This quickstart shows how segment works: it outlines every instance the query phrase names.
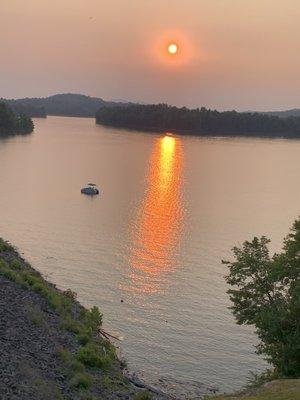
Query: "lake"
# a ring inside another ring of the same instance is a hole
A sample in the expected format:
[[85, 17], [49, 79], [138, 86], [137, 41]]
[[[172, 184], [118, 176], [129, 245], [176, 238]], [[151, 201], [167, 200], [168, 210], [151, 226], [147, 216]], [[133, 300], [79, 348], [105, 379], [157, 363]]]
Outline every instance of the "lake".
[[[131, 369], [141, 372], [152, 383], [159, 377], [181, 382], [197, 381], [207, 386], [218, 386], [221, 391], [239, 388], [246, 383], [250, 371], [261, 371], [266, 365], [254, 352], [255, 336], [251, 328], [237, 325], [228, 308], [230, 304], [224, 279], [226, 268], [220, 261], [231, 256], [231, 248], [256, 235], [268, 235], [272, 240], [271, 250], [280, 250], [283, 237], [299, 213], [300, 195], [300, 141], [279, 139], [215, 138], [174, 136], [123, 130], [96, 126], [93, 119], [49, 117], [34, 120], [36, 127], [33, 135], [0, 140], [0, 236], [10, 240], [44, 276], [62, 288], [76, 290], [79, 300], [86, 306], [98, 305], [103, 312], [105, 329], [124, 337], [122, 344], [123, 353]], [[81, 194], [80, 189], [89, 182], [98, 183], [101, 195], [92, 198]]]

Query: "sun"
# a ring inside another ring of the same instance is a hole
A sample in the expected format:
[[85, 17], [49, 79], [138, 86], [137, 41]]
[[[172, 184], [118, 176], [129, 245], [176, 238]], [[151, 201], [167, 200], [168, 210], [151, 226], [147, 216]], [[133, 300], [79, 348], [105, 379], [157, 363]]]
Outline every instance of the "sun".
[[177, 54], [178, 50], [178, 45], [175, 43], [171, 43], [169, 44], [167, 49], [169, 54], [172, 55], [173, 55]]

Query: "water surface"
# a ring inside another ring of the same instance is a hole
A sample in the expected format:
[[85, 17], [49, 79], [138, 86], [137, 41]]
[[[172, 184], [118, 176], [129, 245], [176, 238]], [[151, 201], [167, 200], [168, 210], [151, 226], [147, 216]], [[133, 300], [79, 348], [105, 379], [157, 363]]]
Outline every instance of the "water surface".
[[[300, 141], [271, 139], [175, 137], [114, 129], [96, 126], [93, 119], [51, 117], [35, 120], [35, 133], [29, 136], [8, 139], [0, 141], [0, 234], [18, 246], [28, 260], [46, 276], [62, 288], [70, 288], [78, 293], [79, 300], [87, 306], [98, 305], [103, 311], [107, 329], [124, 336], [123, 350], [130, 366], [152, 379], [156, 374], [184, 381], [192, 379], [208, 385], [217, 385], [222, 390], [235, 389], [245, 384], [249, 371], [258, 371], [265, 366], [255, 354], [253, 344], [257, 341], [250, 328], [237, 326], [228, 308], [229, 303], [224, 280], [226, 270], [220, 259], [230, 257], [231, 247], [257, 235], [267, 234], [272, 240], [272, 249], [280, 249], [282, 238], [299, 212], [300, 188]], [[80, 194], [81, 187], [91, 181], [100, 185], [100, 196], [92, 198]]]

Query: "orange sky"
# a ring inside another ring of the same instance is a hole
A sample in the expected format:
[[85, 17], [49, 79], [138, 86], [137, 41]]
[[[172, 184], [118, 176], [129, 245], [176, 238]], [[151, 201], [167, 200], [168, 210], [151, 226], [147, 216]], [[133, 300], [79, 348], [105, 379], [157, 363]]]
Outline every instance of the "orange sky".
[[[166, 102], [177, 105], [204, 106], [222, 109], [280, 109], [300, 107], [300, 0], [89, 0], [0, 0], [0, 97], [44, 96], [59, 92], [79, 92], [109, 99], [121, 99], [146, 102]], [[165, 51], [168, 41], [177, 41], [180, 50], [177, 56], [170, 58]]]

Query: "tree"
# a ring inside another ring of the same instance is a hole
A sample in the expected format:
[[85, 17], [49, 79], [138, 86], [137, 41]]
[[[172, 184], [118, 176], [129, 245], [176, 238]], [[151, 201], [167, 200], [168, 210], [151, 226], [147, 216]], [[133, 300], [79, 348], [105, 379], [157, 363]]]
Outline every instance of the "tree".
[[17, 118], [17, 125], [16, 125], [18, 133], [29, 133], [33, 131], [34, 127], [34, 125], [30, 117], [29, 118], [26, 114], [22, 113]]
[[268, 246], [270, 240], [263, 236], [259, 238], [255, 237], [251, 242], [245, 241], [241, 248], [233, 247], [234, 261], [222, 261], [229, 267], [229, 273], [225, 280], [233, 287], [228, 290], [233, 305], [231, 308], [238, 324], [254, 325], [260, 341], [257, 347], [257, 352], [266, 356], [267, 361], [272, 364], [279, 375], [299, 377], [300, 373], [300, 219], [297, 219], [292, 226], [291, 233], [285, 238], [282, 252], [270, 257]]
[[16, 119], [15, 115], [11, 109], [4, 103], [0, 101], [0, 135], [3, 135], [11, 133], [14, 129], [16, 124]]
[[33, 132], [34, 126], [33, 122], [31, 118], [24, 114], [19, 115], [14, 113], [12, 109], [4, 102], [0, 102], [0, 137], [3, 136], [19, 134], [25, 134]]

